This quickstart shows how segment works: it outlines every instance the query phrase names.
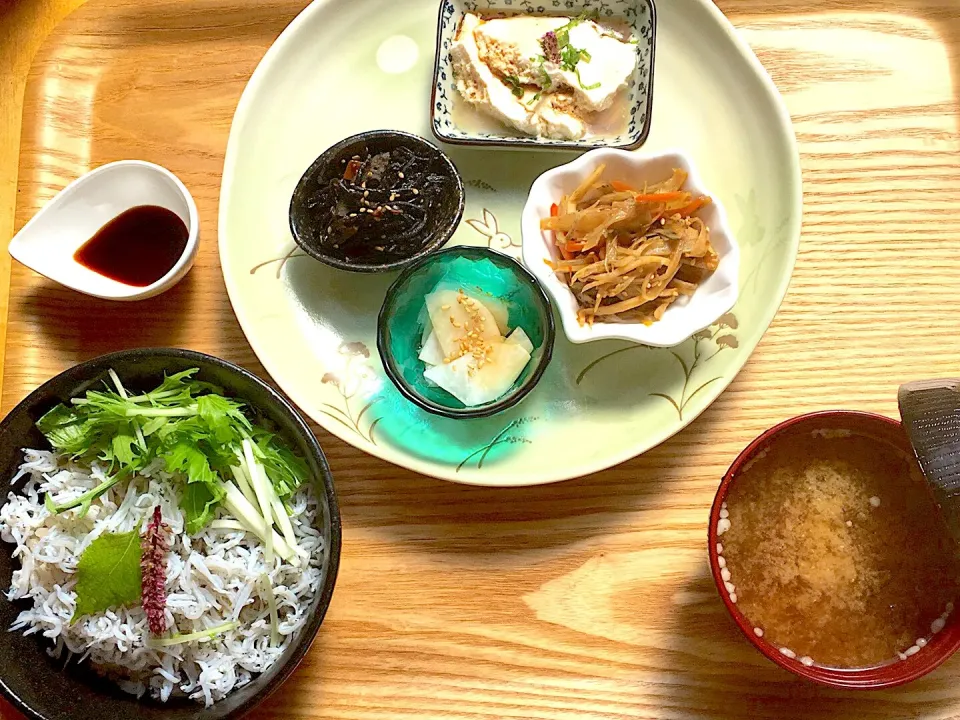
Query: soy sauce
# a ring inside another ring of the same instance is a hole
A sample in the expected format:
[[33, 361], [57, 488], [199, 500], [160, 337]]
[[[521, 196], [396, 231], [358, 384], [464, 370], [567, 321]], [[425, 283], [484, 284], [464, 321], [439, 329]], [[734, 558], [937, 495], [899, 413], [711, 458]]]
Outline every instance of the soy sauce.
[[147, 205], [130, 208], [110, 221], [76, 251], [73, 257], [75, 261], [94, 272], [121, 283], [135, 287], [146, 287], [159, 280], [174, 267], [186, 248], [189, 233], [185, 224], [177, 214], [163, 207]]

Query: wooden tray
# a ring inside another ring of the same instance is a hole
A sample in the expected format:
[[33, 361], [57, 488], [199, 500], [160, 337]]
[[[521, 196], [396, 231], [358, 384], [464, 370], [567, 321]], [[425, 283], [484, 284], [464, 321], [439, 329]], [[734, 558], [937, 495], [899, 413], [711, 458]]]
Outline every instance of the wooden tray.
[[[959, 660], [903, 690], [857, 695], [826, 691], [800, 682], [763, 659], [741, 639], [716, 595], [705, 558], [706, 519], [718, 478], [740, 449], [766, 426], [803, 411], [839, 406], [894, 414], [899, 382], [957, 372], [960, 203], [958, 98], [951, 84], [960, 69], [960, 21], [954, 0], [781, 0], [727, 0], [720, 4], [754, 47], [787, 98], [801, 142], [806, 185], [805, 234], [791, 294], [757, 353], [728, 392], [690, 428], [654, 451], [609, 472], [555, 486], [505, 492], [456, 486], [414, 475], [373, 459], [318, 430], [336, 476], [345, 527], [342, 566], [330, 613], [307, 660], [289, 683], [260, 712], [260, 717], [372, 719], [577, 718], [960, 718]], [[110, 304], [77, 296], [18, 266], [12, 269], [2, 400], [4, 412], [41, 382], [78, 361], [127, 346], [180, 345], [216, 354], [262, 373], [232, 314], [221, 277], [215, 241], [220, 172], [231, 118], [244, 84], [266, 48], [303, 5], [302, 0], [90, 0], [49, 37], [32, 66], [25, 100], [16, 222], [18, 228], [65, 184], [96, 165], [123, 158], [140, 158], [165, 164], [188, 184], [200, 207], [203, 245], [196, 268], [173, 293], [138, 304]]]

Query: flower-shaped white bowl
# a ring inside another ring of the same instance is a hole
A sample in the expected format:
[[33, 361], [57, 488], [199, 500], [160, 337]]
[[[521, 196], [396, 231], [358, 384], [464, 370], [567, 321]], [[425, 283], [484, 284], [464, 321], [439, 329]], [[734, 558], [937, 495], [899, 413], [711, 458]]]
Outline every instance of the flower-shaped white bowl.
[[[733, 308], [738, 298], [740, 252], [722, 205], [703, 184], [689, 156], [679, 151], [670, 151], [653, 155], [610, 149], [598, 149], [582, 156], [573, 162], [547, 171], [533, 183], [521, 220], [523, 262], [542, 284], [558, 308], [565, 334], [574, 344], [606, 339], [621, 339], [656, 347], [670, 347], [680, 344], [696, 333], [708, 327]], [[559, 258], [552, 232], [540, 230], [540, 220], [549, 216], [552, 204], [571, 192], [601, 164], [606, 164], [604, 179], [624, 181], [636, 186], [661, 182], [670, 177], [676, 167], [685, 170], [689, 176], [684, 188], [695, 194], [710, 195], [714, 201], [698, 213], [710, 230], [711, 241], [719, 256], [719, 267], [697, 290], [692, 297], [680, 299], [669, 307], [660, 321], [648, 326], [641, 323], [613, 322], [581, 325], [577, 318], [578, 304], [571, 291], [545, 262]]]

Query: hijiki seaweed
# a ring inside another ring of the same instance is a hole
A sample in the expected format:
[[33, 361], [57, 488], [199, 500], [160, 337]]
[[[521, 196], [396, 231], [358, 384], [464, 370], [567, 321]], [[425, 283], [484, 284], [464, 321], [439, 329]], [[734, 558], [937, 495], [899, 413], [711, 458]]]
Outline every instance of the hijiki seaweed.
[[409, 257], [423, 248], [430, 239], [430, 214], [442, 197], [445, 176], [440, 172], [439, 159], [402, 146], [384, 152], [372, 153], [365, 149], [363, 153], [341, 159], [333, 176], [322, 176], [316, 191], [306, 202], [306, 210], [320, 230], [316, 235], [323, 250], [350, 262], [367, 263], [386, 263]]

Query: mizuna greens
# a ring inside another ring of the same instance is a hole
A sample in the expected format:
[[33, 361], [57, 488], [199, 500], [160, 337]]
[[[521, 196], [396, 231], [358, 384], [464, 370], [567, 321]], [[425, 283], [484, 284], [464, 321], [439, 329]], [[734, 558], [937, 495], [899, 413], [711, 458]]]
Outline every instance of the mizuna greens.
[[182, 473], [186, 479], [179, 499], [189, 535], [204, 529], [222, 506], [242, 528], [257, 535], [265, 544], [267, 562], [272, 562], [274, 553], [295, 566], [306, 554], [297, 544], [285, 502], [307, 477], [306, 465], [274, 434], [252, 423], [245, 403], [222, 396], [221, 388], [192, 378], [199, 370], [191, 369], [167, 377], [153, 391], [133, 395], [125, 389], [114, 371], [109, 373], [115, 388], [86, 392], [85, 396], [52, 408], [36, 424], [56, 451], [74, 459], [106, 465], [106, 480], [80, 497], [59, 503], [49, 493], [45, 499], [46, 508], [54, 515], [77, 507], [81, 517], [87, 513], [92, 502], [115, 484], [125, 481], [159, 457], [169, 473]]

